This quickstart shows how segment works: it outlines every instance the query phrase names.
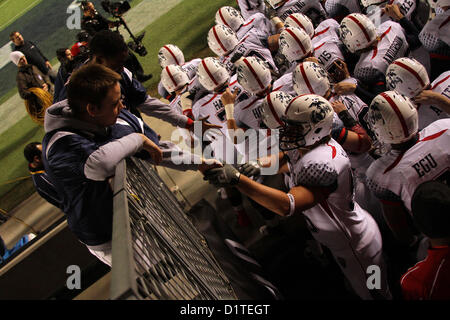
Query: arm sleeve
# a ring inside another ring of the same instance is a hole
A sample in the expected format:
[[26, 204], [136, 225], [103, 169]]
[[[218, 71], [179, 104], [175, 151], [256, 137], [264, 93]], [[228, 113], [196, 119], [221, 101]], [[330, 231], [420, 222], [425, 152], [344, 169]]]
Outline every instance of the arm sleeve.
[[404, 33], [411, 51], [416, 49], [420, 47], [422, 45], [419, 39], [419, 31], [413, 23], [405, 17], [399, 21], [399, 22], [402, 27], [405, 31], [405, 33]]
[[132, 155], [133, 155], [141, 149], [143, 144], [142, 138], [137, 133], [133, 133], [108, 143], [100, 147], [89, 155], [84, 166], [84, 173], [87, 178], [96, 181], [102, 181], [111, 176], [114, 175], [114, 171], [117, 164], [123, 159]]
[[185, 128], [188, 122], [189, 122], [188, 117], [184, 115], [177, 112], [167, 104], [163, 102], [158, 99], [151, 97], [147, 95], [147, 98], [144, 103], [140, 104], [138, 108], [141, 112], [149, 116], [152, 116], [168, 122], [177, 127]]
[[18, 91], [21, 98], [26, 100], [34, 97], [34, 95], [28, 91], [24, 80], [20, 74], [21, 73], [19, 73], [16, 78]]

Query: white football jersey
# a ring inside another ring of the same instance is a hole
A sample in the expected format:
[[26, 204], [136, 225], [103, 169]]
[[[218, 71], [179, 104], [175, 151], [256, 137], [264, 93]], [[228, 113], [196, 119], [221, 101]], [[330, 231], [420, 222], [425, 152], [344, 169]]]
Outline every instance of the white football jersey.
[[232, 52], [225, 56], [220, 56], [220, 62], [223, 63], [226, 68], [230, 74], [234, 74], [236, 69], [234, 63], [231, 61], [234, 56], [236, 61], [239, 59], [236, 57], [244, 57], [255, 56], [266, 62], [270, 68], [275, 72], [279, 72], [273, 60], [272, 54], [269, 49], [265, 47], [262, 43], [257, 30], [253, 29], [241, 40]]
[[238, 39], [241, 40], [252, 30], [256, 30], [259, 35], [260, 39], [267, 39], [271, 34], [272, 23], [261, 13], [256, 13], [248, 18], [239, 28], [236, 32]]
[[318, 25], [318, 26], [315, 30], [315, 34], [312, 38], [312, 43], [314, 50], [314, 56], [318, 59], [320, 64], [324, 67], [325, 70], [328, 70], [335, 60], [340, 59], [344, 61], [345, 60], [341, 49], [343, 45], [339, 38], [338, 32], [339, 28], [339, 24], [333, 19], [327, 19]]
[[384, 74], [391, 63], [397, 59], [404, 56], [408, 48], [408, 44], [404, 34], [404, 30], [398, 23], [391, 21], [387, 21], [377, 28], [377, 34], [381, 39], [375, 48], [362, 54], [355, 68], [354, 73], [355, 78], [363, 82], [367, 82], [369, 83], [373, 81], [377, 74]]
[[342, 18], [344, 17], [340, 15], [344, 15], [352, 13], [361, 13], [361, 9], [360, 7], [359, 0], [327, 0], [324, 5], [324, 7], [326, 11], [330, 17]]
[[241, 13], [244, 19], [246, 20], [251, 16], [257, 13], [264, 13], [265, 8], [264, 1], [262, 0], [236, 0], [237, 3], [239, 7]]
[[[411, 20], [413, 14], [416, 8], [416, 0], [392, 0], [388, 3], [398, 5], [401, 13], [409, 20]], [[395, 21], [384, 13], [381, 6], [367, 13], [367, 15], [375, 24], [377, 26], [387, 21]]]
[[354, 189], [352, 172], [350, 162], [346, 152], [335, 140], [331, 139], [328, 143], [318, 146], [301, 157], [298, 150], [289, 151], [289, 187], [301, 186], [310, 187], [321, 187], [328, 195], [326, 200], [303, 212], [312, 235], [321, 243], [328, 247], [334, 255], [343, 256], [351, 255], [353, 250], [359, 251], [369, 245], [379, 231], [368, 223], [368, 213], [361, 208], [354, 200]]
[[417, 143], [405, 152], [395, 150], [391, 150], [388, 154], [376, 160], [370, 167], [367, 172], [368, 186], [380, 200], [388, 203], [390, 202], [403, 203], [409, 212], [411, 212], [411, 199], [417, 187], [424, 182], [434, 180], [446, 180], [448, 184], [450, 161], [450, 119], [442, 119], [433, 123], [421, 131]]
[[306, 15], [313, 21], [317, 22], [322, 19], [318, 18], [320, 17], [325, 18], [327, 15], [323, 7], [319, 1], [315, 0], [289, 0], [276, 10], [278, 16], [283, 22], [289, 16], [294, 13], [302, 13]]
[[[421, 130], [429, 125], [435, 121], [439, 119], [444, 119], [449, 117], [449, 114], [438, 107], [433, 105], [418, 105], [419, 125], [419, 130]], [[431, 90], [440, 94], [450, 99], [450, 70], [440, 75], [431, 85]]]

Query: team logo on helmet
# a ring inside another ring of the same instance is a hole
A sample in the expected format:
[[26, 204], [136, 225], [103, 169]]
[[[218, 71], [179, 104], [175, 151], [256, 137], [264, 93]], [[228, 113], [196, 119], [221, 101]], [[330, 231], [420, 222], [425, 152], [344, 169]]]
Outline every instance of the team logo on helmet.
[[387, 82], [389, 86], [391, 89], [395, 89], [398, 83], [403, 83], [403, 80], [398, 76], [394, 70], [391, 70], [386, 74]]
[[318, 100], [314, 100], [309, 107], [310, 108], [314, 108], [314, 109], [311, 113], [311, 119], [312, 123], [316, 124], [322, 121], [326, 118], [327, 113], [331, 111], [330, 107], [324, 103], [325, 102]]
[[339, 35], [341, 40], [346, 38], [346, 37], [350, 35], [350, 36], [353, 35], [353, 34], [351, 30], [344, 21], [343, 21], [340, 26], [339, 31]]

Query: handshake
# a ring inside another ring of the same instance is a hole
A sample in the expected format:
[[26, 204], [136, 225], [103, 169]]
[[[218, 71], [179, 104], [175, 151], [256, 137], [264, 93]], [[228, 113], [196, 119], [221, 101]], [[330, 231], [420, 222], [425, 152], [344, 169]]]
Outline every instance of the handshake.
[[229, 164], [224, 164], [218, 168], [217, 166], [201, 169], [200, 170], [204, 175], [203, 179], [209, 182], [217, 187], [233, 186], [238, 184], [240, 179], [241, 174], [242, 174], [248, 177], [252, 177], [256, 178], [260, 176], [261, 172], [261, 168], [259, 164], [255, 161], [251, 161], [240, 166], [237, 169], [233, 166]]

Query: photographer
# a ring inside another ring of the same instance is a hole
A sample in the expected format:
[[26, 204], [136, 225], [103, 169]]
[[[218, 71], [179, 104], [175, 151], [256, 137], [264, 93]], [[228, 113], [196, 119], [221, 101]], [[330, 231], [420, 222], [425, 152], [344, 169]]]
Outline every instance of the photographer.
[[111, 21], [105, 18], [97, 12], [93, 3], [89, 1], [81, 1], [81, 5], [83, 12], [83, 16], [81, 25], [83, 30], [86, 30], [93, 37], [97, 32], [120, 26], [120, 21]]
[[[111, 29], [116, 28], [125, 23], [122, 19], [115, 21], [111, 21], [105, 18], [97, 12], [93, 3], [89, 1], [83, 1], [81, 5], [83, 12], [82, 25], [81, 23], [82, 28], [92, 37], [98, 32]], [[128, 58], [125, 63], [125, 67], [131, 71], [132, 71], [134, 77], [141, 82], [144, 82], [152, 78], [152, 74], [144, 74], [144, 71], [136, 56], [130, 51], [129, 52]], [[105, 1], [101, 3], [104, 7], [105, 11], [111, 14], [115, 17], [119, 17], [130, 8], [126, 5], [122, 8], [117, 8], [113, 6], [111, 2]], [[146, 53], [145, 49], [142, 45], [143, 52], [137, 51], [140, 55], [145, 55]], [[118, 29], [115, 31], [118, 32]]]

